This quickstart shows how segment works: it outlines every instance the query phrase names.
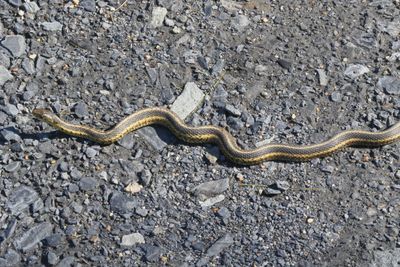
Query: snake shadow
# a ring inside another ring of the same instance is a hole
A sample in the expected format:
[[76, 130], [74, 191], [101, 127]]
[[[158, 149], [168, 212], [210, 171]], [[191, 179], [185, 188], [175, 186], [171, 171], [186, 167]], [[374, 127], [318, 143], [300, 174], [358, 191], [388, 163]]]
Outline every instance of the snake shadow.
[[3, 146], [7, 144], [8, 143], [13, 143], [20, 142], [23, 140], [29, 139], [33, 140], [42, 141], [55, 139], [68, 136], [58, 131], [43, 132], [37, 133], [26, 133], [18, 129], [13, 126], [8, 126], [10, 127], [5, 127], [0, 129], [0, 145]]
[[[249, 167], [249, 165], [241, 165], [228, 160], [216, 144], [205, 143], [203, 144], [194, 144], [183, 141], [174, 136], [167, 128], [156, 125], [145, 127], [141, 129], [148, 129], [144, 134], [138, 138], [144, 139], [148, 146], [151, 146], [152, 150], [160, 152], [166, 145], [184, 145], [192, 148], [201, 147], [205, 147], [205, 153], [208, 153], [217, 158], [217, 163], [211, 163], [204, 154], [202, 159], [209, 164], [217, 164], [226, 167], [234, 167], [242, 169], [243, 168]], [[25, 139], [37, 140], [39, 142], [64, 138], [69, 139], [73, 139], [80, 143], [99, 144], [90, 140], [78, 137], [74, 137], [56, 130], [47, 132], [29, 133], [25, 133], [14, 127], [11, 126], [0, 129], [0, 145], [2, 146], [8, 143], [20, 142]], [[289, 164], [296, 164], [299, 162], [283, 161], [275, 161], [278, 162], [283, 162]], [[108, 145], [99, 145], [103, 147]], [[149, 132], [151, 134], [146, 136]]]

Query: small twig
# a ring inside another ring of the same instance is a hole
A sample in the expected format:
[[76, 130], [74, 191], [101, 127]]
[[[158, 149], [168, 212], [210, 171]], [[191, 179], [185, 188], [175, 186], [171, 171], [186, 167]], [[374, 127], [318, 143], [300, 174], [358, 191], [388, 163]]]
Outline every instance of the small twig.
[[114, 12], [118, 11], [120, 9], [126, 4], [128, 0], [125, 0], [120, 6], [113, 11]]

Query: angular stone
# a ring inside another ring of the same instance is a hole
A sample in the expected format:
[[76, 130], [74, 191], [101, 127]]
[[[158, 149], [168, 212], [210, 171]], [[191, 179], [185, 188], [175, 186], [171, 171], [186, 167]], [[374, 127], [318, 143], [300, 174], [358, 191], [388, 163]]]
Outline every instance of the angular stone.
[[80, 118], [82, 118], [88, 116], [89, 113], [87, 109], [87, 105], [83, 102], [80, 102], [76, 104], [73, 109], [74, 109], [75, 114]]
[[20, 0], [8, 0], [8, 3], [13, 6], [18, 7], [22, 5], [22, 1]]
[[150, 262], [154, 262], [158, 261], [162, 253], [162, 251], [160, 247], [156, 246], [147, 246], [145, 250], [145, 257], [146, 261]]
[[177, 114], [180, 118], [184, 120], [186, 118], [192, 113], [196, 111], [199, 106], [203, 103], [204, 98], [204, 94], [198, 87], [194, 82], [188, 82], [185, 86], [184, 90], [171, 106], [171, 110]]
[[34, 63], [29, 59], [27, 58], [25, 58], [22, 63], [22, 68], [25, 70], [27, 74], [33, 74], [35, 71]]
[[347, 67], [344, 73], [344, 75], [352, 79], [354, 79], [358, 77], [363, 75], [364, 74], [369, 72], [370, 71], [369, 68], [363, 65], [359, 64], [352, 64]]
[[16, 266], [20, 266], [21, 262], [21, 257], [19, 253], [12, 249], [9, 249], [5, 255], [4, 254], [4, 258], [0, 258], [0, 266], [11, 267]]
[[30, 205], [34, 204], [35, 202], [42, 201], [37, 192], [33, 189], [29, 187], [25, 186], [22, 186], [18, 188], [9, 196], [8, 201], [6, 206], [10, 210], [13, 215], [17, 215], [24, 212], [28, 209]]
[[80, 7], [84, 8], [87, 11], [91, 12], [95, 12], [96, 10], [96, 4], [95, 0], [81, 0], [80, 5]]
[[229, 188], [229, 178], [225, 178], [225, 179], [216, 180], [203, 183], [197, 186], [193, 189], [194, 194], [197, 195], [213, 196], [219, 194], [220, 194], [225, 191]]
[[21, 163], [19, 161], [16, 161], [12, 162], [4, 167], [5, 171], [10, 172], [8, 173], [16, 172], [20, 167]]
[[232, 105], [230, 104], [228, 104], [225, 106], [225, 110], [229, 113], [237, 117], [239, 117], [240, 116], [242, 112], [238, 109]]
[[19, 112], [19, 111], [15, 105], [11, 104], [6, 104], [6, 105], [2, 107], [2, 110], [7, 114], [11, 116], [16, 116]]
[[5, 48], [15, 57], [19, 57], [25, 53], [26, 48], [26, 44], [24, 36], [20, 35], [7, 35], [1, 43], [1, 45]]
[[91, 191], [95, 189], [98, 185], [98, 181], [96, 179], [89, 177], [83, 177], [79, 182], [79, 186], [82, 191]]
[[250, 21], [248, 17], [244, 15], [237, 15], [232, 21], [232, 26], [238, 30], [244, 30], [250, 23]]
[[0, 86], [4, 85], [7, 81], [13, 78], [13, 74], [12, 76], [11, 74], [4, 66], [0, 65]]
[[377, 84], [377, 86], [383, 89], [387, 94], [394, 95], [400, 95], [400, 79], [396, 77], [392, 76], [386, 76], [381, 78], [380, 78]]
[[33, 227], [27, 231], [21, 236], [14, 241], [14, 244], [15, 248], [21, 251], [25, 252], [31, 249], [35, 246], [42, 240], [47, 237], [52, 233], [53, 226], [49, 223], [47, 222], [43, 222]]
[[5, 128], [7, 129], [2, 129], [0, 132], [0, 139], [1, 139], [5, 140], [9, 142], [11, 141], [20, 142], [21, 140], [21, 138], [15, 131], [11, 130], [13, 128]]
[[59, 260], [58, 256], [54, 253], [55, 252], [49, 251], [46, 256], [46, 260], [47, 264], [49, 264], [51, 266], [55, 265], [58, 261]]
[[327, 86], [328, 82], [328, 78], [326, 73], [325, 70], [321, 69], [317, 69], [318, 76], [319, 78], [319, 82], [321, 86]]
[[217, 240], [207, 251], [206, 254], [206, 256], [211, 257], [218, 255], [226, 248], [233, 244], [234, 241], [233, 238], [229, 232], [222, 237]]
[[56, 21], [52, 21], [54, 22], [43, 22], [39, 24], [43, 27], [43, 29], [46, 31], [60, 31], [62, 30], [62, 26], [63, 26], [60, 22]]
[[163, 7], [154, 7], [152, 13], [152, 17], [151, 19], [150, 26], [155, 28], [158, 27], [162, 26], [164, 20], [167, 13], [167, 9]]
[[199, 201], [200, 206], [203, 208], [210, 207], [218, 203], [223, 201], [225, 198], [225, 196], [221, 194], [214, 197], [211, 197], [203, 201]]
[[35, 13], [40, 10], [40, 9], [36, 3], [37, 2], [27, 2], [26, 4], [25, 2], [23, 6], [26, 12], [34, 14]]
[[114, 192], [110, 200], [110, 206], [112, 210], [121, 214], [123, 214], [132, 213], [137, 205], [137, 203], [133, 198], [129, 197], [124, 194], [119, 192]]
[[143, 236], [139, 233], [131, 233], [133, 234], [124, 235], [121, 240], [121, 246], [128, 247], [135, 246], [133, 245], [140, 244], [144, 244], [145, 242], [145, 240]]

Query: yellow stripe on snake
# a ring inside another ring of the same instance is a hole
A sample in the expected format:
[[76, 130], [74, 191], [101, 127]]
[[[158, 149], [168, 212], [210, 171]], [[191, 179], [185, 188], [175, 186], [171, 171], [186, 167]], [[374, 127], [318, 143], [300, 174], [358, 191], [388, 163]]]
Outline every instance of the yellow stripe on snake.
[[218, 145], [226, 158], [238, 164], [245, 165], [250, 165], [257, 164], [264, 161], [303, 161], [325, 156], [329, 155], [343, 148], [351, 146], [376, 147], [381, 146], [399, 141], [400, 137], [400, 122], [386, 130], [378, 132], [372, 132], [360, 130], [350, 130], [339, 133], [326, 141], [317, 144], [300, 146], [299, 145], [277, 144], [269, 144], [253, 149], [244, 150], [238, 146], [233, 136], [223, 128], [215, 126], [208, 126], [190, 127], [173, 112], [166, 108], [155, 107], [140, 110], [126, 117], [112, 128], [106, 131], [95, 129], [87, 126], [68, 123], [49, 110], [43, 109], [36, 109], [32, 111], [33, 115], [44, 122], [66, 134], [91, 140], [98, 143], [105, 144], [110, 144], [117, 141], [130, 132], [134, 131], [145, 126], [156, 124], [166, 127], [178, 138], [189, 143], [212, 143]]

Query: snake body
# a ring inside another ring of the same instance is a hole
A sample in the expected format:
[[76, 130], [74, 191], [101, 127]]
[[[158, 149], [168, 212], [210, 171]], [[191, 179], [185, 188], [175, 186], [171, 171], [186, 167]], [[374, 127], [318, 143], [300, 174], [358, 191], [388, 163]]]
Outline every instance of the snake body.
[[245, 150], [238, 146], [233, 136], [223, 128], [210, 125], [205, 126], [193, 127], [189, 126], [173, 112], [166, 108], [155, 107], [140, 110], [126, 117], [112, 128], [105, 131], [82, 125], [72, 124], [65, 121], [49, 110], [43, 109], [36, 109], [32, 112], [34, 116], [66, 134], [91, 140], [101, 144], [110, 144], [117, 141], [130, 132], [149, 125], [157, 124], [166, 127], [178, 138], [189, 143], [212, 143], [218, 145], [226, 158], [238, 164], [245, 165], [253, 165], [265, 161], [304, 161], [319, 157], [327, 156], [343, 148], [351, 146], [374, 147], [381, 146], [399, 141], [400, 137], [400, 122], [383, 131], [377, 132], [372, 132], [360, 130], [350, 130], [339, 133], [326, 141], [317, 144], [300, 146], [296, 145], [278, 144], [268, 144], [257, 148]]

